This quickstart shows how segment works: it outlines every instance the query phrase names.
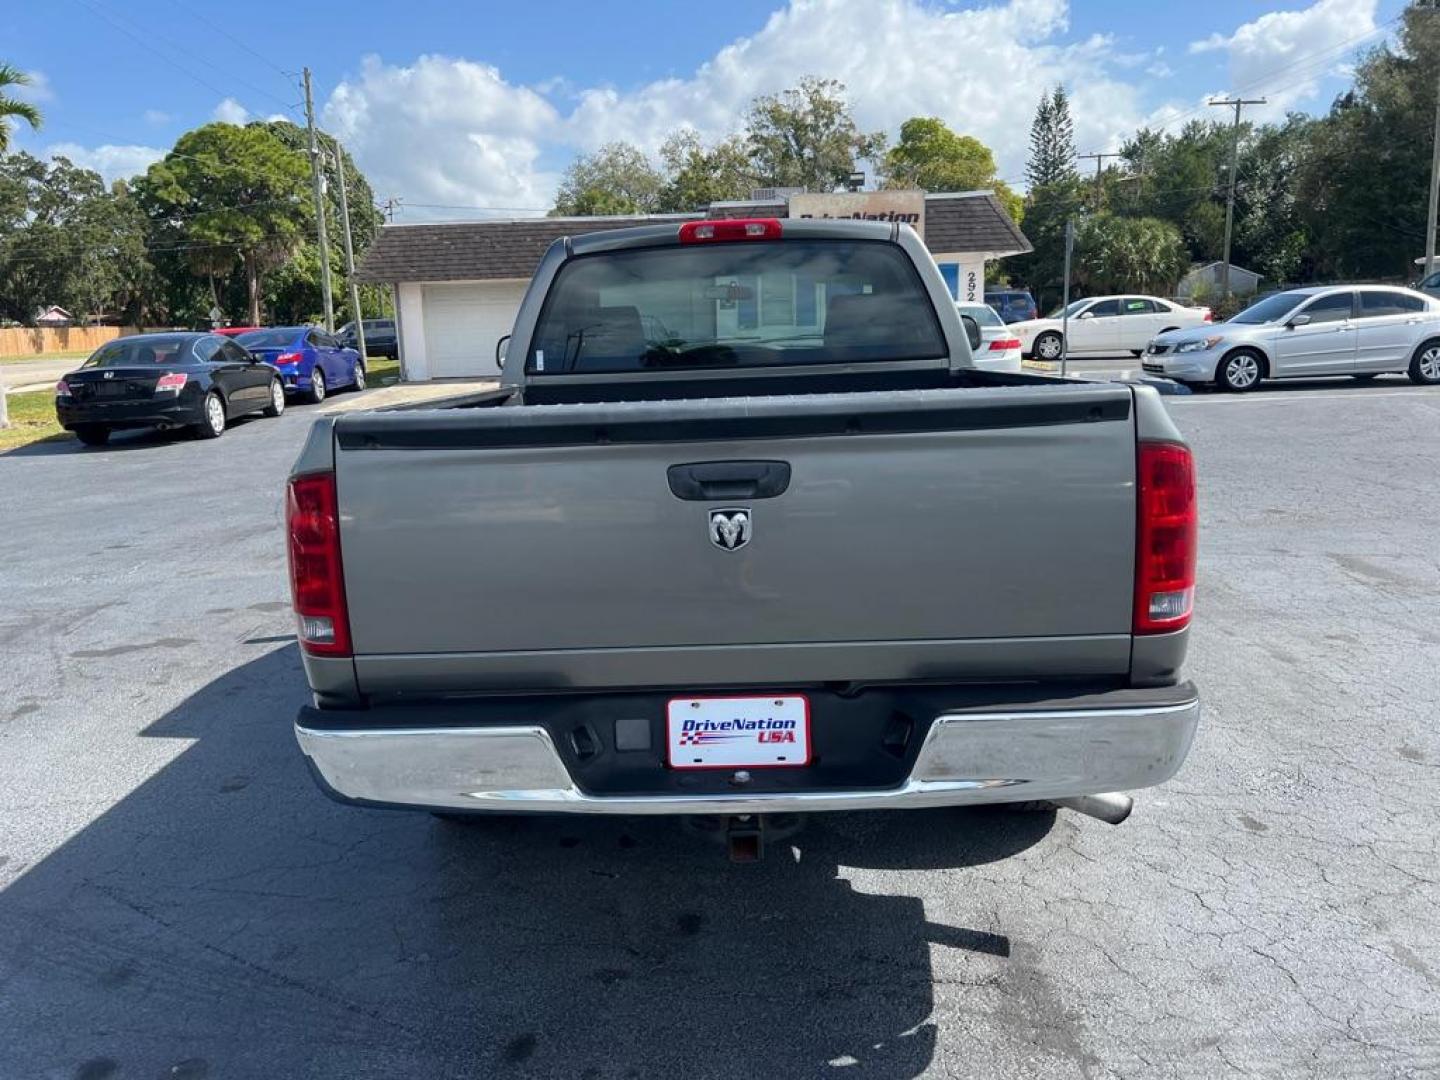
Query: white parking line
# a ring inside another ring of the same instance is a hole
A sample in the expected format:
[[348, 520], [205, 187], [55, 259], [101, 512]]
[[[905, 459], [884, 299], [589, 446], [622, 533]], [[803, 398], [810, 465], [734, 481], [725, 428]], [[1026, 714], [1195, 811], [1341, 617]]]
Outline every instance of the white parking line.
[[1327, 392], [1322, 389], [1302, 391], [1261, 392], [1246, 396], [1219, 394], [1187, 395], [1166, 396], [1166, 404], [1197, 404], [1201, 402], [1256, 405], [1285, 403], [1300, 400], [1321, 402], [1326, 401], [1368, 400], [1386, 397], [1418, 397], [1431, 396], [1440, 404], [1440, 391], [1432, 387], [1417, 387], [1391, 391], [1337, 391]]

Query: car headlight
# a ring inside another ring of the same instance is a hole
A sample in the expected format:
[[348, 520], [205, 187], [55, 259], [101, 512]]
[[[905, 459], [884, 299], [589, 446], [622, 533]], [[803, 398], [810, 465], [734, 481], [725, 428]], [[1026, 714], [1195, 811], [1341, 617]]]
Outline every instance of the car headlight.
[[1224, 340], [1222, 336], [1212, 336], [1204, 339], [1180, 343], [1173, 351], [1178, 354], [1207, 351], [1214, 348]]

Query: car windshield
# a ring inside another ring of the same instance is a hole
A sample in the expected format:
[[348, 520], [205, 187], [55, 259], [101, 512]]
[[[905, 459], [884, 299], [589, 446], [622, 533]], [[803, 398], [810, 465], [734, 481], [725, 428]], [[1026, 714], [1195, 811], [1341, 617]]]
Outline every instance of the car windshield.
[[240, 344], [248, 348], [265, 348], [286, 347], [294, 344], [301, 332], [294, 329], [270, 329], [255, 331], [242, 335], [236, 339]]
[[1307, 299], [1309, 294], [1294, 292], [1286, 292], [1272, 295], [1256, 302], [1233, 317], [1228, 321], [1238, 324], [1262, 324], [1280, 321], [1302, 302]]
[[1005, 325], [1003, 321], [995, 311], [989, 305], [975, 304], [957, 304], [957, 309], [960, 314], [970, 316], [981, 326], [999, 327]]
[[527, 360], [528, 370], [538, 375], [929, 359], [948, 355], [935, 311], [912, 264], [897, 246], [876, 241], [786, 240], [684, 245], [581, 256], [566, 264], [557, 275], [537, 324]]
[[1054, 319], [1059, 319], [1067, 317], [1073, 318], [1084, 308], [1092, 302], [1089, 298], [1070, 302], [1069, 307], [1064, 307], [1058, 308], [1050, 314], [1047, 318]]
[[84, 362], [83, 368], [142, 366], [153, 364], [171, 364], [192, 363], [195, 359], [190, 347], [196, 338], [186, 335], [171, 335], [167, 336], [138, 337], [113, 341], [101, 347]]

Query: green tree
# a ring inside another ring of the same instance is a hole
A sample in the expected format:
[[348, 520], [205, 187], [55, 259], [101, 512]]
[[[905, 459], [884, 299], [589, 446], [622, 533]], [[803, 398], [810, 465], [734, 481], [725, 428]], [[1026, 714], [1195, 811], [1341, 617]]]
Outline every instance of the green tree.
[[1043, 311], [1059, 300], [1063, 290], [1064, 240], [1066, 222], [1079, 217], [1090, 205], [1080, 181], [1073, 175], [1043, 186], [1032, 188], [1025, 198], [1024, 230], [1033, 247], [1033, 252], [1007, 260], [1011, 279], [1028, 285]]
[[[1127, 192], [1116, 191], [1105, 203], [1112, 210], [1170, 221], [1180, 230], [1193, 259], [1211, 262], [1222, 257], [1226, 185], [1224, 170], [1228, 169], [1232, 134], [1230, 126], [1211, 120], [1190, 120], [1176, 136], [1143, 130], [1120, 147], [1133, 179], [1126, 182]], [[1252, 132], [1247, 125], [1241, 131], [1242, 155]]]
[[1283, 125], [1268, 125], [1258, 129], [1246, 145], [1239, 165], [1233, 261], [1260, 273], [1273, 285], [1296, 281], [1307, 273], [1312, 238], [1305, 208], [1301, 203], [1298, 179], [1306, 171], [1315, 120], [1293, 113]]
[[215, 122], [184, 134], [164, 160], [153, 164], [136, 188], [152, 222], [152, 235], [171, 250], [185, 252], [183, 261], [195, 271], [214, 278], [238, 264], [243, 274], [248, 322], [261, 322], [260, 303], [267, 273], [285, 264], [300, 246], [313, 218], [307, 160], [262, 125], [243, 127]]
[[661, 146], [660, 157], [667, 175], [658, 200], [662, 212], [685, 212], [703, 209], [713, 202], [747, 198], [754, 186], [754, 173], [742, 138], [732, 135], [707, 148], [692, 128], [682, 128], [669, 136]]
[[578, 156], [564, 174], [550, 216], [578, 216], [643, 214], [657, 212], [661, 204], [661, 193], [666, 180], [638, 147], [623, 141], [604, 145], [594, 154]]
[[747, 114], [746, 145], [757, 177], [766, 185], [803, 187], [811, 191], [828, 192], [843, 184], [861, 161], [880, 160], [886, 144], [884, 132], [864, 133], [856, 125], [846, 100], [844, 84], [836, 80], [804, 76], [795, 87], [778, 94], [755, 98]]
[[1328, 279], [1414, 274], [1413, 259], [1424, 251], [1433, 118], [1440, 67], [1440, 17], [1413, 2], [1405, 9], [1394, 42], [1371, 50], [1356, 66], [1354, 87], [1336, 101], [1329, 114], [1309, 133], [1307, 159], [1302, 170], [1299, 198], [1313, 243], [1310, 253], [1316, 275]]
[[[384, 218], [375, 206], [374, 190], [342, 145], [330, 136], [321, 132], [322, 166], [326, 182], [326, 211], [331, 230], [330, 259], [337, 322], [353, 320], [346, 280], [343, 241], [339, 233], [341, 220], [337, 161], [343, 166], [355, 258], [358, 263], [378, 232]], [[323, 295], [320, 282], [318, 244], [312, 230], [306, 232], [293, 257], [268, 276], [262, 298], [264, 308], [276, 322], [320, 322], [323, 317]], [[255, 121], [247, 126], [265, 129], [293, 151], [308, 156], [308, 132], [287, 120]], [[381, 310], [380, 296], [370, 287], [361, 286], [361, 305], [372, 314]]]
[[1172, 292], [1189, 263], [1183, 239], [1175, 225], [1154, 218], [1130, 217], [1101, 213], [1086, 218], [1077, 226], [1074, 269], [1077, 282], [1090, 293], [1126, 292], [1132, 291], [1166, 295]]
[[940, 119], [932, 117], [912, 117], [901, 124], [899, 142], [889, 149], [884, 158], [886, 187], [919, 188], [933, 192], [974, 190], [991, 187], [996, 182], [996, 167], [993, 153], [986, 145], [973, 137], [957, 134]]
[[1057, 85], [1050, 94], [1042, 95], [1032, 122], [1030, 138], [1030, 153], [1026, 169], [1026, 181], [1031, 188], [1046, 187], [1068, 181], [1075, 177], [1075, 151], [1072, 120], [1067, 93], [1062, 85]]
[[0, 316], [27, 321], [44, 305], [55, 303], [87, 318], [102, 315], [135, 316], [142, 308], [151, 270], [145, 247], [146, 220], [126, 185], [118, 182], [108, 191], [98, 172], [77, 167], [61, 156], [48, 163], [18, 152], [0, 160]]
[[958, 135], [939, 119], [932, 117], [913, 117], [901, 125], [899, 142], [886, 153], [884, 162], [885, 186], [893, 188], [919, 188], [929, 192], [992, 190], [999, 196], [1008, 213], [1018, 222], [1023, 215], [1023, 199], [997, 178], [993, 152], [975, 137]]
[[24, 87], [32, 84], [31, 76], [10, 64], [0, 61], [0, 155], [8, 151], [12, 124], [16, 120], [23, 120], [33, 129], [39, 129], [43, 121], [42, 114], [36, 106], [6, 93], [7, 87]]

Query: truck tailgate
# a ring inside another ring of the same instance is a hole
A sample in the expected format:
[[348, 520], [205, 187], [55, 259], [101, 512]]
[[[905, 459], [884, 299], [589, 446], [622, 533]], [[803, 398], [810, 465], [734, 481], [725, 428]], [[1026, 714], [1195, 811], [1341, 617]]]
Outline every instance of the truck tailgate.
[[[352, 414], [335, 423], [336, 465], [344, 572], [358, 679], [368, 692], [730, 685], [858, 680], [1085, 675], [1125, 672], [1129, 662], [1135, 532], [1135, 434], [1131, 390], [1119, 384], [1044, 386]], [[672, 465], [768, 461], [789, 466], [789, 482], [779, 494], [731, 489], [676, 494], [669, 476]], [[749, 524], [732, 550], [710, 518], [744, 512]]]

